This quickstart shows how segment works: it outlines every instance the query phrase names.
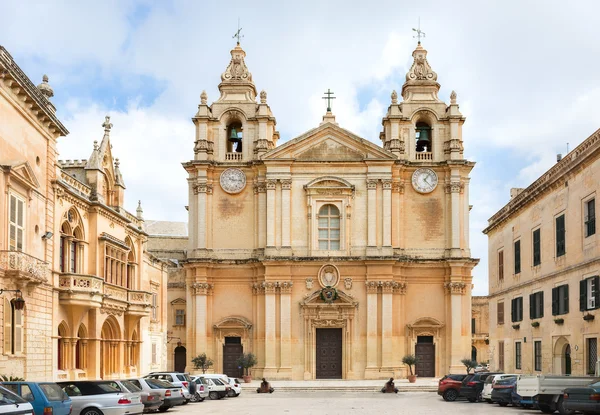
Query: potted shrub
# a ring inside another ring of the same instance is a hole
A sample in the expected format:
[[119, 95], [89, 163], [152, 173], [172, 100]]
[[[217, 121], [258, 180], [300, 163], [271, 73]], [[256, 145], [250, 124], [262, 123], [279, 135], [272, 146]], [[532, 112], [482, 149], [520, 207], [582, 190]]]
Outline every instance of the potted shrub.
[[586, 321], [593, 321], [594, 319], [594, 315], [588, 313], [583, 316], [583, 319]]
[[470, 370], [473, 369], [475, 369], [477, 366], [478, 365], [476, 361], [468, 358], [466, 358], [461, 360], [461, 364], [462, 362], [464, 366], [465, 365], [467, 372], [467, 374], [470, 374]]
[[512, 327], [513, 329], [518, 330], [520, 329], [520, 324], [513, 324]]
[[541, 324], [537, 321], [535, 321], [531, 323], [531, 326], [535, 328], [539, 327], [540, 325]]
[[194, 369], [199, 370], [201, 369], [203, 374], [205, 374], [207, 369], [213, 365], [213, 363], [212, 359], [208, 358], [205, 352], [191, 359], [193, 364], [194, 364]]
[[484, 342], [485, 342], [486, 345], [489, 345], [489, 338], [485, 338]]
[[418, 359], [416, 356], [412, 355], [407, 355], [402, 358], [402, 363], [408, 366], [410, 375], [409, 373], [408, 378], [408, 379], [410, 383], [415, 383], [416, 381], [416, 376], [413, 371], [413, 366], [417, 364], [418, 363]]
[[564, 323], [564, 319], [562, 318], [558, 318], [554, 319], [555, 324], [560, 325], [562, 325]]
[[243, 379], [245, 383], [251, 383], [252, 378], [248, 370], [253, 367], [257, 364], [257, 360], [254, 354], [250, 353], [244, 353], [236, 360], [236, 364], [240, 367], [244, 369]]

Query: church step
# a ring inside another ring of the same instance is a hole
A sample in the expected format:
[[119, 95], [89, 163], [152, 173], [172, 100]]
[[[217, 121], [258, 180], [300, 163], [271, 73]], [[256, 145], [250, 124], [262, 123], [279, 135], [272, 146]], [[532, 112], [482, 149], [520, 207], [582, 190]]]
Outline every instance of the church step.
[[[379, 392], [384, 385], [374, 386], [370, 385], [362, 386], [358, 386], [350, 385], [346, 386], [328, 385], [323, 386], [301, 385], [293, 385], [278, 386], [277, 382], [273, 382], [272, 385], [276, 391], [289, 392], [303, 391], [310, 392], [330, 391], [341, 392]], [[396, 385], [400, 392], [437, 392], [437, 386], [419, 385], [407, 386], [409, 385]], [[259, 385], [243, 384], [242, 387], [243, 391], [254, 391]]]

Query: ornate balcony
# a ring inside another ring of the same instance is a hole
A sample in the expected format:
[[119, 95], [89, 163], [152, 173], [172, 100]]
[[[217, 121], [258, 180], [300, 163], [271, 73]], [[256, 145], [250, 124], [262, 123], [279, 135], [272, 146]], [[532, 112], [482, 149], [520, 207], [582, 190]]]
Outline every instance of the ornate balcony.
[[38, 284], [48, 282], [49, 271], [49, 267], [47, 263], [37, 258], [20, 251], [0, 251], [0, 270], [4, 271], [5, 277], [12, 278], [28, 284]]
[[97, 306], [103, 301], [104, 279], [92, 275], [78, 274], [62, 274], [59, 278], [59, 285], [60, 293], [59, 297], [61, 305], [70, 305]]
[[129, 305], [127, 311], [127, 315], [134, 315], [145, 316], [149, 315], [151, 309], [152, 301], [152, 294], [148, 292], [141, 291], [137, 291], [130, 290], [128, 293], [128, 301]]

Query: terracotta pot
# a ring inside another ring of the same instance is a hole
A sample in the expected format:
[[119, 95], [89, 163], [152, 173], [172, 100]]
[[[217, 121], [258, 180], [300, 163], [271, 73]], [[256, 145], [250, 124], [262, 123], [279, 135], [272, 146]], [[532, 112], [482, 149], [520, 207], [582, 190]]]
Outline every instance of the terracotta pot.
[[409, 382], [411, 383], [415, 383], [416, 381], [417, 376], [415, 375], [408, 375], [408, 377], [407, 377]]
[[247, 383], [251, 383], [252, 379], [252, 376], [250, 375], [244, 375], [243, 378], [244, 382]]

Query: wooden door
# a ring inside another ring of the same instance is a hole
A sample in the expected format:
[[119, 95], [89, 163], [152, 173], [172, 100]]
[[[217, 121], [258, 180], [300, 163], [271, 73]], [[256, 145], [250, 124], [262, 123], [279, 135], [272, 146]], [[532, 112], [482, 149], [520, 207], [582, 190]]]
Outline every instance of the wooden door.
[[244, 370], [239, 368], [236, 362], [239, 357], [243, 354], [243, 347], [241, 343], [241, 338], [236, 337], [234, 338], [226, 338], [226, 342], [223, 346], [223, 373], [232, 378], [241, 377], [244, 373], [241, 372]]
[[420, 377], [435, 377], [435, 345], [431, 343], [417, 343], [415, 346], [415, 354], [418, 359], [418, 362], [415, 367], [416, 371], [416, 375]]
[[316, 329], [316, 379], [342, 379], [342, 328], [328, 328], [326, 329]]

